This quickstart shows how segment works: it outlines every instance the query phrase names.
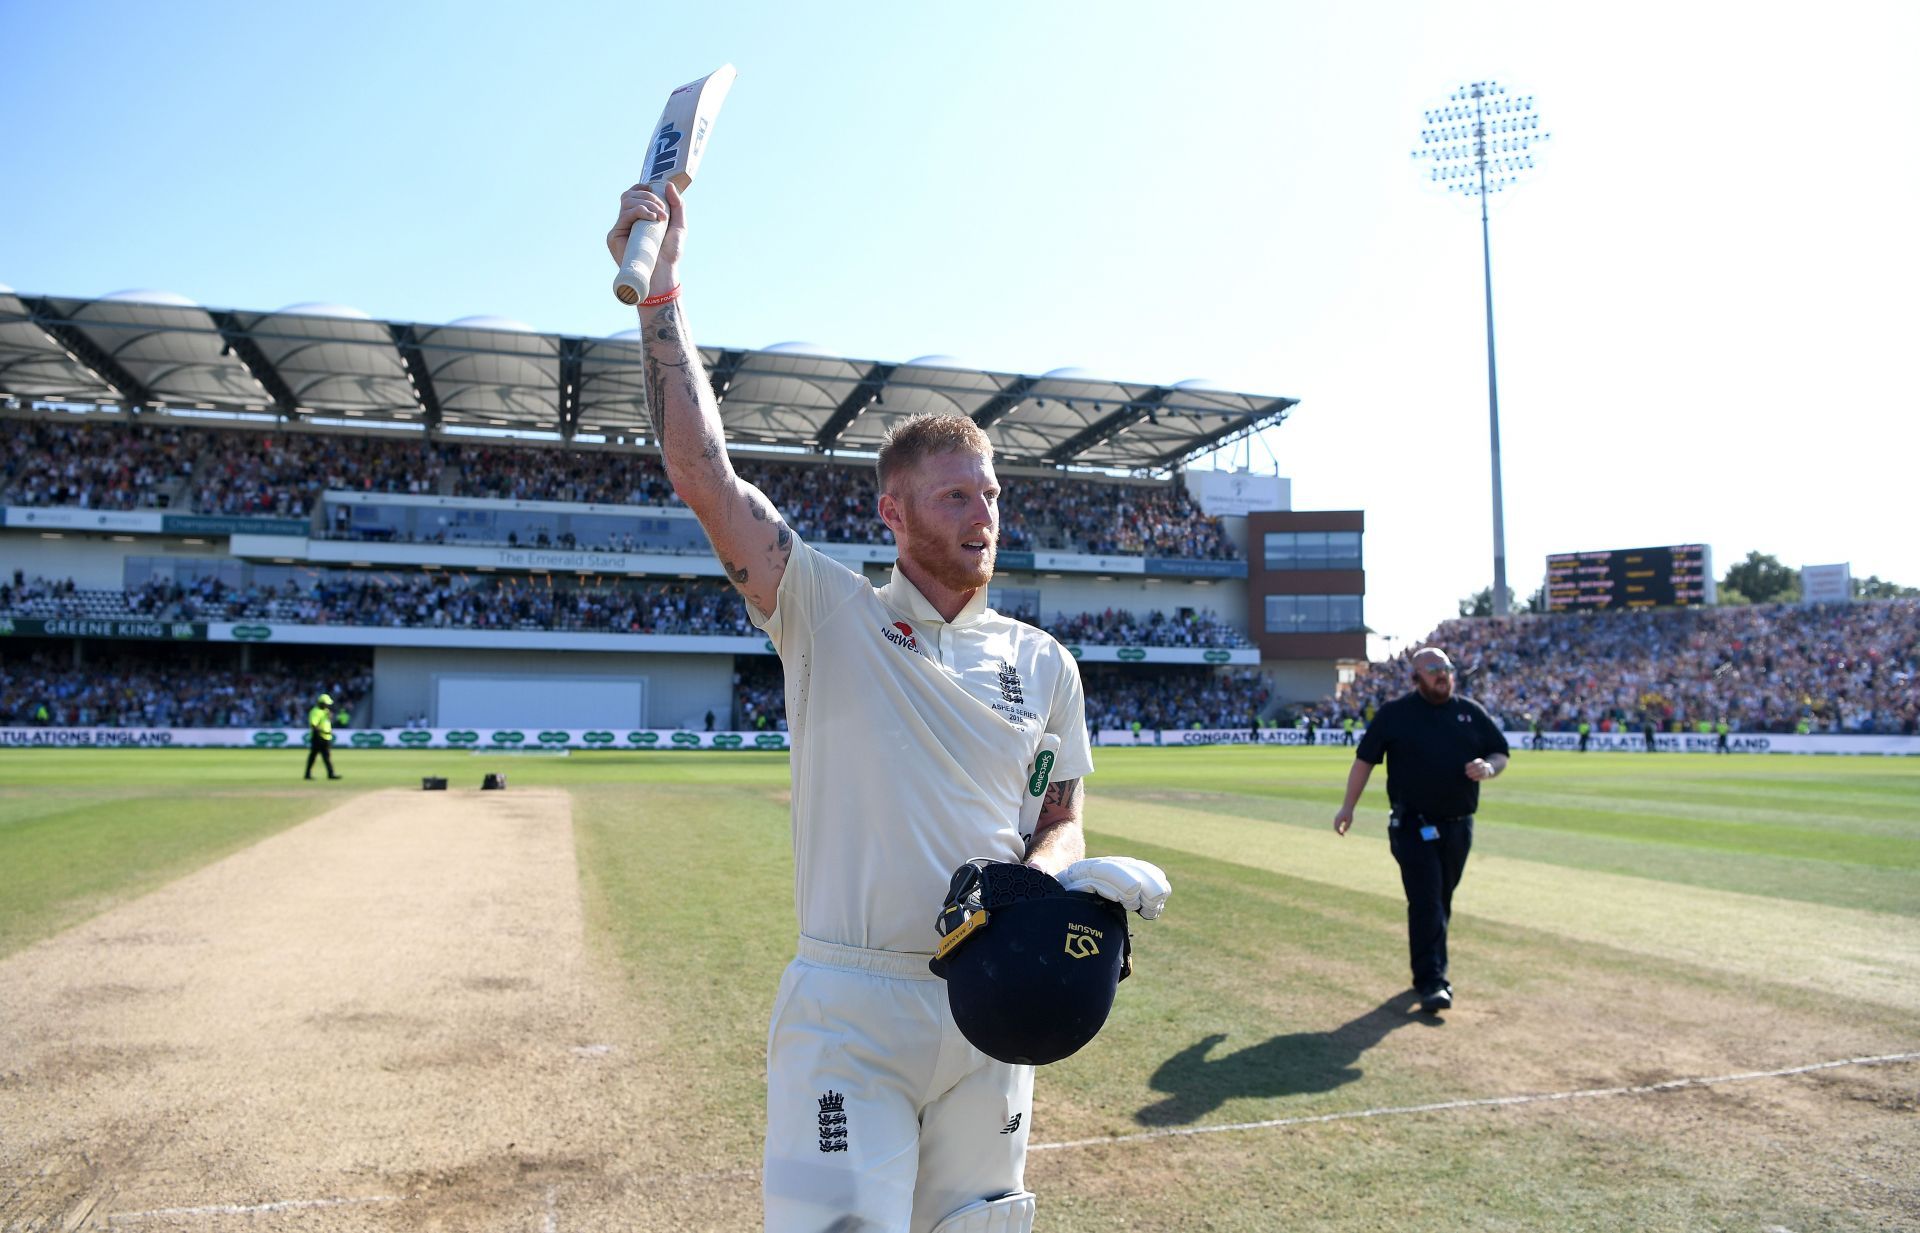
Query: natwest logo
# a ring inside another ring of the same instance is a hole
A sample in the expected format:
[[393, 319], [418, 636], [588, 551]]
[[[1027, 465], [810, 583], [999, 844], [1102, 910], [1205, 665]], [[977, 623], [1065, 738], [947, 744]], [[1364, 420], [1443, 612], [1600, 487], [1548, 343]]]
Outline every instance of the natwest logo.
[[918, 652], [917, 641], [912, 626], [902, 621], [896, 621], [881, 631], [889, 641], [910, 651]]

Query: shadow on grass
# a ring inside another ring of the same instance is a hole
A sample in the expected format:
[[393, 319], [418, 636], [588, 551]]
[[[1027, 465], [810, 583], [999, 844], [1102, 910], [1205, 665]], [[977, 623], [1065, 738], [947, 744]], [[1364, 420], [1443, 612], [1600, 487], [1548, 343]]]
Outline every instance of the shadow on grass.
[[1207, 1056], [1228, 1037], [1214, 1033], [1165, 1060], [1151, 1078], [1150, 1087], [1169, 1096], [1136, 1112], [1135, 1120], [1142, 1125], [1160, 1127], [1193, 1123], [1235, 1097], [1275, 1097], [1326, 1092], [1363, 1077], [1357, 1060], [1393, 1030], [1417, 1022], [1431, 1027], [1440, 1021], [1416, 1014], [1416, 997], [1411, 989], [1388, 999], [1365, 1014], [1329, 1031], [1280, 1035], [1242, 1050], [1211, 1059]]

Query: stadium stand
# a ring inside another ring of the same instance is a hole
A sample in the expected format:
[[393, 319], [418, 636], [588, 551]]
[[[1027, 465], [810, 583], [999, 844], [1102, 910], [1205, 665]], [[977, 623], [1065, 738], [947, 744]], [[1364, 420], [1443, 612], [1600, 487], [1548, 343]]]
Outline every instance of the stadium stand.
[[1082, 669], [1087, 694], [1089, 725], [1095, 729], [1125, 730], [1137, 724], [1141, 729], [1202, 728], [1250, 728], [1254, 716], [1265, 714], [1274, 697], [1271, 679], [1259, 670], [1164, 667], [1145, 673], [1115, 665], [1087, 664]]
[[[1809, 606], [1789, 604], [1462, 619], [1444, 622], [1422, 644], [1445, 648], [1462, 671], [1462, 691], [1481, 702], [1510, 729], [1523, 730], [1536, 719], [1548, 730], [1568, 730], [1583, 720], [1601, 731], [1639, 732], [1650, 721], [1660, 732], [1695, 730], [1724, 718], [1735, 731], [1782, 733], [1805, 729], [1813, 732], [1910, 735], [1920, 732], [1920, 600], [1902, 599]], [[1323, 701], [1319, 709], [1332, 717], [1370, 716], [1374, 708], [1408, 690], [1408, 660], [1415, 647], [1371, 669], [1348, 689]]]
[[423, 494], [437, 491], [444, 468], [444, 450], [421, 442], [286, 432], [265, 433], [200, 431], [189, 434], [188, 446], [200, 448], [192, 476], [192, 507], [197, 514], [305, 517], [319, 493], [329, 490]]
[[0, 458], [0, 504], [36, 507], [68, 505], [103, 510], [162, 509], [174, 504], [192, 474], [195, 460], [205, 445], [205, 434], [171, 426], [72, 423], [37, 418], [9, 421]]
[[[704, 726], [708, 712], [746, 731], [784, 727], [780, 671], [738, 597], [719, 577], [703, 532], [673, 495], [651, 444], [638, 354], [628, 340], [540, 336], [471, 318], [442, 327], [330, 312], [205, 310], [186, 301], [22, 295], [0, 289], [0, 551], [0, 681], [10, 722], [95, 726], [298, 725], [316, 689], [353, 696], [363, 726], [525, 724], [561, 680], [577, 691], [539, 723], [567, 723], [587, 695], [608, 700], [596, 726]], [[736, 469], [775, 503], [797, 534], [879, 584], [891, 564], [891, 535], [877, 519], [872, 453], [892, 423], [923, 410], [973, 417], [995, 440], [1003, 491], [997, 606], [1068, 639], [1116, 696], [1093, 707], [1186, 726], [1239, 715], [1272, 684], [1246, 678], [1267, 650], [1250, 636], [1243, 523], [1209, 515], [1187, 485], [1186, 466], [1284, 419], [1296, 400], [1234, 392], [1208, 382], [1122, 383], [1066, 367], [1035, 376], [975, 370], [935, 355], [900, 364], [844, 359], [786, 343], [763, 350], [704, 350]], [[1278, 477], [1258, 500], [1285, 502]]]
[[45, 651], [9, 654], [0, 670], [0, 726], [197, 727], [303, 726], [316, 692], [325, 689], [336, 699], [338, 712], [365, 717], [364, 701], [372, 689], [372, 664], [344, 660], [338, 653], [280, 651], [267, 662], [244, 667], [234, 646], [184, 659], [173, 649], [125, 645], [90, 654], [84, 664], [75, 664], [68, 655]]
[[[230, 429], [87, 423], [75, 416], [28, 418], [24, 432], [10, 435], [0, 503], [109, 509], [186, 508], [208, 516], [310, 517], [324, 492], [388, 493], [622, 505], [678, 506], [656, 455], [633, 449], [575, 449], [524, 445], [430, 444], [418, 438], [352, 436], [334, 432]], [[1076, 478], [1022, 478], [1005, 478], [1003, 548], [1164, 556], [1214, 560], [1238, 560], [1239, 552], [1216, 520], [1203, 513], [1183, 489], [1128, 486]], [[741, 460], [737, 468], [775, 503], [798, 534], [812, 542], [890, 544], [891, 537], [872, 515], [877, 501], [870, 464], [810, 464]], [[588, 543], [580, 548], [613, 550], [612, 546]]]
[[[0, 616], [94, 619], [141, 618], [163, 621], [267, 620], [287, 623], [478, 629], [519, 629], [739, 636], [755, 634], [744, 604], [732, 588], [718, 581], [638, 579], [598, 581], [452, 573], [402, 573], [339, 570], [303, 573], [300, 578], [273, 585], [232, 586], [213, 576], [152, 581], [124, 590], [84, 589], [66, 581], [19, 577], [0, 583]], [[1220, 648], [1252, 646], [1242, 632], [1212, 613], [1107, 611], [1059, 616], [1044, 626], [1064, 643], [1098, 646]], [[1008, 614], [1039, 625], [1030, 610]]]
[[1067, 644], [1205, 648], [1233, 648], [1254, 646], [1244, 632], [1213, 613], [1185, 609], [1170, 616], [1157, 609], [1144, 614], [1108, 609], [1072, 615], [1057, 613], [1052, 620], [1044, 623], [1022, 615], [1031, 624], [1040, 624], [1062, 642]]

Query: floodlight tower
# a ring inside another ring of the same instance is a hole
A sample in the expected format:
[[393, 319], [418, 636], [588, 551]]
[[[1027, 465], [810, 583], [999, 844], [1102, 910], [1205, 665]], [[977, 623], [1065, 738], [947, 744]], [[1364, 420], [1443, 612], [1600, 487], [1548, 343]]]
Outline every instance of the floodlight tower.
[[1504, 617], [1509, 610], [1505, 555], [1502, 484], [1487, 197], [1517, 183], [1521, 174], [1534, 166], [1533, 147], [1551, 135], [1540, 130], [1532, 96], [1513, 96], [1497, 82], [1480, 80], [1454, 90], [1445, 105], [1425, 111], [1420, 147], [1411, 156], [1428, 164], [1429, 181], [1451, 193], [1478, 197], [1482, 235], [1489, 402], [1494, 556], [1493, 613]]

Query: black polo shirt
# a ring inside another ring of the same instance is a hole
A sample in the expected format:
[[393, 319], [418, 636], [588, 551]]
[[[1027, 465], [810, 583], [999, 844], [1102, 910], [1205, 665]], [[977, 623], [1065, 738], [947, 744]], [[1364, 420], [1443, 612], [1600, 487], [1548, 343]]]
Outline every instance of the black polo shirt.
[[1374, 764], [1388, 762], [1387, 795], [1395, 813], [1415, 812], [1441, 818], [1464, 816], [1477, 811], [1479, 783], [1466, 777], [1465, 765], [1476, 758], [1509, 753], [1509, 745], [1498, 726], [1480, 704], [1457, 694], [1441, 705], [1430, 704], [1416, 690], [1381, 706], [1356, 749], [1356, 758]]

